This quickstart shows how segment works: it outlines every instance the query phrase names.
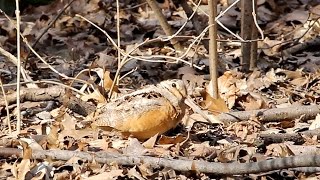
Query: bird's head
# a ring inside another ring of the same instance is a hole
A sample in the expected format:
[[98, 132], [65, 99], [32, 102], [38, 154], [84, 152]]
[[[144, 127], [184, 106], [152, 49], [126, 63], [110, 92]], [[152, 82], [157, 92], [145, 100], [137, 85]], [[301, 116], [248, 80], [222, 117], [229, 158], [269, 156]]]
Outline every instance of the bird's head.
[[187, 96], [187, 92], [186, 87], [183, 81], [181, 80], [175, 79], [171, 79], [173, 80], [168, 80], [160, 82], [160, 87], [162, 87], [166, 89], [170, 92], [176, 97], [180, 100], [182, 100], [186, 98]]

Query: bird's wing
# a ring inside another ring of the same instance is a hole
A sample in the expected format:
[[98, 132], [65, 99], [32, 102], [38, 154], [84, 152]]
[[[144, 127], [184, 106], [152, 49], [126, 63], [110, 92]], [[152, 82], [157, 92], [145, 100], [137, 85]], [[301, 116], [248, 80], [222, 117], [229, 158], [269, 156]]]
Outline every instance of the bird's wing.
[[167, 99], [163, 98], [160, 94], [154, 93], [147, 93], [149, 94], [138, 95], [126, 101], [117, 101], [106, 104], [101, 110], [102, 113], [95, 118], [95, 124], [98, 126], [106, 126], [114, 128], [122, 132], [128, 132], [130, 133], [137, 132], [158, 131], [159, 133], [163, 133], [177, 124], [177, 122], [170, 122], [175, 120], [177, 116], [177, 112]]

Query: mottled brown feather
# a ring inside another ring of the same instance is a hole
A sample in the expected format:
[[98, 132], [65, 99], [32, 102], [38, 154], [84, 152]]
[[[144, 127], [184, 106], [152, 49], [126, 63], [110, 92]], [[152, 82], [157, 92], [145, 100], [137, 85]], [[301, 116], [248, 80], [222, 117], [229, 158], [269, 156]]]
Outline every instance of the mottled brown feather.
[[[183, 101], [186, 95], [186, 90], [182, 80], [169, 80], [162, 82], [156, 86], [152, 85], [145, 88], [123, 96], [108, 103], [99, 109], [101, 113], [96, 116], [94, 124], [100, 127], [111, 127], [123, 133], [132, 135], [140, 139], [145, 139], [151, 137], [157, 133], [161, 134], [176, 126], [177, 124], [182, 118], [184, 114], [184, 108], [182, 108]], [[174, 82], [175, 86], [172, 85]]]

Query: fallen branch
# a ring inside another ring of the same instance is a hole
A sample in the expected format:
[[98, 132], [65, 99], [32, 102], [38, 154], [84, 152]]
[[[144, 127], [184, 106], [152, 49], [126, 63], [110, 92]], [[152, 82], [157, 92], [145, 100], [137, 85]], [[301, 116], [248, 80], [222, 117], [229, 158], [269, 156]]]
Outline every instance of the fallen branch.
[[[237, 112], [223, 113], [217, 116], [218, 119], [223, 122], [228, 122], [245, 121], [250, 119], [253, 117], [258, 117], [261, 122], [277, 122], [283, 120], [301, 118], [302, 120], [306, 120], [314, 118], [320, 111], [320, 105], [309, 105], [307, 106], [294, 106], [286, 108], [264, 109], [248, 111], [241, 111]], [[28, 101], [44, 101], [53, 100], [57, 101], [62, 102], [65, 94], [65, 88], [57, 86], [51, 86], [53, 87], [37, 89], [33, 88], [23, 89], [21, 93], [21, 102]], [[85, 116], [89, 114], [94, 111], [95, 107], [90, 104], [79, 99], [74, 96], [67, 107], [80, 114]], [[13, 94], [7, 95], [8, 104], [10, 105], [16, 101], [16, 97], [15, 93], [11, 93]], [[0, 97], [0, 107], [5, 105], [4, 101]], [[78, 108], [81, 108], [80, 112]]]
[[264, 144], [269, 145], [267, 144], [277, 143], [281, 143], [289, 141], [295, 142], [295, 144], [302, 144], [306, 141], [305, 140], [302, 135], [308, 136], [310, 137], [315, 136], [319, 136], [320, 134], [320, 129], [318, 128], [319, 129], [310, 130], [302, 132], [297, 133], [293, 133], [275, 134], [261, 134], [258, 136], [264, 140]]
[[[81, 99], [77, 98], [74, 96], [67, 97], [66, 94], [65, 88], [60, 86], [52, 86], [50, 87], [37, 89], [39, 88], [29, 88], [21, 89], [20, 96], [20, 98], [21, 102], [30, 101], [36, 102], [41, 101], [57, 101], [64, 104], [70, 109], [75, 112], [81, 115], [86, 116], [95, 110], [95, 107], [90, 103], [81, 100]], [[8, 104], [12, 104], [12, 103], [16, 102], [16, 93], [13, 93], [6, 96]], [[5, 106], [5, 101], [3, 101], [0, 97], [0, 107]]]
[[[173, 169], [177, 171], [195, 171], [205, 173], [209, 173], [231, 175], [239, 174], [258, 173], [289, 168], [304, 167], [316, 167], [320, 166], [320, 155], [304, 155], [273, 159], [258, 162], [246, 163], [222, 163], [208, 162], [200, 160], [184, 160], [161, 158], [145, 156], [127, 155], [111, 153], [101, 152], [92, 153], [76, 151], [58, 150], [33, 150], [32, 155], [32, 159], [40, 159], [42, 160], [48, 158], [54, 160], [62, 160], [66, 161], [75, 156], [90, 162], [94, 161], [100, 163], [116, 163], [120, 165], [127, 165], [132, 166], [140, 164], [148, 164], [154, 168], [165, 167]], [[22, 150], [13, 148], [0, 148], [0, 156], [5, 157], [14, 156], [22, 158]]]
[[290, 55], [306, 49], [313, 46], [319, 46], [320, 44], [320, 36], [317, 36], [316, 38], [309, 40], [303, 43], [300, 43], [288, 48], [287, 49], [283, 51], [284, 56], [288, 56]]
[[248, 120], [253, 117], [258, 117], [259, 120], [263, 122], [277, 122], [283, 120], [293, 119], [300, 118], [303, 120], [306, 120], [314, 118], [319, 112], [320, 114], [320, 106], [318, 105], [309, 105], [307, 106], [293, 106], [286, 108], [264, 109], [248, 111], [241, 111], [237, 112], [223, 113], [217, 116], [218, 119], [222, 121], [227, 122], [243, 121]]

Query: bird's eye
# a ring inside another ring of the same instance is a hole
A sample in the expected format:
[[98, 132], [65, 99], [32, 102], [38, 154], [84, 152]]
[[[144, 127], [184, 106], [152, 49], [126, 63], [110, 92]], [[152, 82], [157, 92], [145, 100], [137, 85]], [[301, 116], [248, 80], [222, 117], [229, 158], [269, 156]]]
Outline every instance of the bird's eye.
[[176, 83], [172, 83], [172, 87], [175, 88], [176, 88]]

